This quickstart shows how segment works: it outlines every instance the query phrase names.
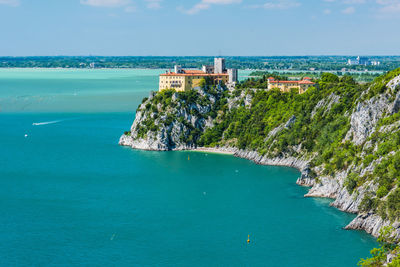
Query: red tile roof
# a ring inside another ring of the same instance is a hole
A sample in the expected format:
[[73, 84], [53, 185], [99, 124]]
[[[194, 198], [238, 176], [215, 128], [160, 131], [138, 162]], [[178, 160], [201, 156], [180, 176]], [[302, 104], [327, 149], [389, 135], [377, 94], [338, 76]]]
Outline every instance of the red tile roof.
[[200, 70], [183, 70], [185, 74], [204, 74], [206, 73]]
[[309, 81], [311, 80], [301, 80], [303, 81], [299, 81], [298, 84], [314, 84], [316, 83]]

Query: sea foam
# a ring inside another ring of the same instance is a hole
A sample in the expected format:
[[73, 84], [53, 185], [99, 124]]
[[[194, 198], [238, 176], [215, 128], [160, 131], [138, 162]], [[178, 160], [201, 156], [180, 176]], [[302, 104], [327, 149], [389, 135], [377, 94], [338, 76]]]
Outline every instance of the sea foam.
[[52, 121], [42, 122], [32, 123], [33, 126], [38, 126], [52, 124], [58, 123], [62, 121], [63, 120], [55, 120], [57, 121]]

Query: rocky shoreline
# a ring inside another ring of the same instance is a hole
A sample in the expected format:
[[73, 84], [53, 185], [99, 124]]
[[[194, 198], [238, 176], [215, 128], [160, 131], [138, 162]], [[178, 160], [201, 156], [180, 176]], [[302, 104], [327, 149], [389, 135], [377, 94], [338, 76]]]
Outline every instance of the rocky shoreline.
[[[241, 150], [231, 147], [204, 147], [192, 148], [178, 148], [172, 150], [184, 150], [200, 152], [226, 154], [245, 159], [250, 160], [257, 164], [264, 165], [291, 167], [297, 169], [301, 172], [301, 176], [297, 179], [296, 184], [311, 188], [303, 197], [317, 197], [335, 199], [330, 205], [344, 212], [353, 213], [357, 214], [359, 204], [363, 197], [362, 193], [356, 198], [349, 194], [340, 181], [344, 180], [346, 174], [342, 174], [337, 180], [330, 177], [322, 176], [317, 179], [310, 177], [309, 160], [293, 157], [285, 157], [269, 158], [261, 155], [255, 151]], [[400, 239], [400, 223], [392, 224], [388, 221], [385, 221], [377, 215], [372, 213], [365, 214], [361, 213], [347, 225], [342, 229], [351, 230], [363, 230], [377, 238], [380, 230], [383, 226], [393, 225], [395, 229], [395, 236]], [[120, 138], [119, 145], [128, 146], [135, 149], [145, 150], [164, 151], [169, 149], [157, 149], [157, 147], [145, 142], [133, 142], [124, 135]]]

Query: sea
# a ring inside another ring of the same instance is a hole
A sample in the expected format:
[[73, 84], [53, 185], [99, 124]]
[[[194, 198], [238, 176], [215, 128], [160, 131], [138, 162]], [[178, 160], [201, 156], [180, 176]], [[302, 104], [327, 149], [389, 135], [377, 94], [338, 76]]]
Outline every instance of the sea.
[[[356, 266], [360, 258], [368, 257], [370, 250], [377, 245], [374, 238], [362, 231], [342, 230], [355, 216], [329, 206], [332, 200], [317, 198], [303, 198], [308, 189], [294, 184], [300, 173], [294, 168], [257, 165], [250, 161], [229, 155], [197, 152], [157, 152], [141, 151], [119, 146], [118, 141], [122, 133], [130, 128], [141, 100], [158, 87], [158, 75], [166, 70], [122, 69], [0, 69], [0, 266], [305, 266]], [[249, 75], [251, 71], [242, 71], [238, 74], [243, 78]]]

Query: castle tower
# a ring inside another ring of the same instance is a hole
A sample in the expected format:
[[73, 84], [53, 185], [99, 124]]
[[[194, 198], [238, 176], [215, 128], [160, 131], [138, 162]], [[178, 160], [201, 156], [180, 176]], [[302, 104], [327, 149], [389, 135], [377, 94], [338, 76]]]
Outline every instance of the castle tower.
[[229, 83], [236, 83], [238, 80], [238, 70], [236, 69], [228, 69], [227, 72], [229, 76]]
[[225, 59], [223, 58], [215, 58], [214, 61], [214, 73], [216, 74], [220, 73], [224, 73], [226, 72], [225, 63]]

